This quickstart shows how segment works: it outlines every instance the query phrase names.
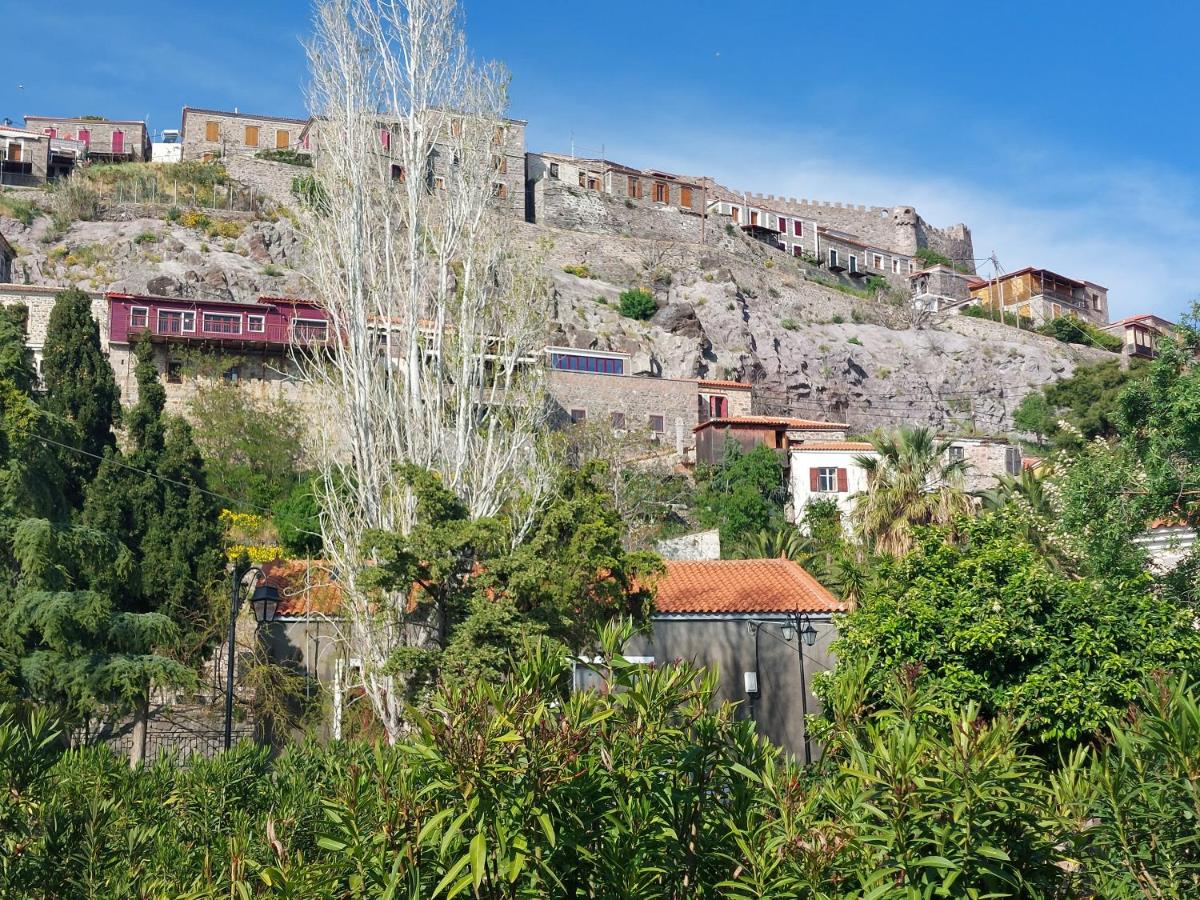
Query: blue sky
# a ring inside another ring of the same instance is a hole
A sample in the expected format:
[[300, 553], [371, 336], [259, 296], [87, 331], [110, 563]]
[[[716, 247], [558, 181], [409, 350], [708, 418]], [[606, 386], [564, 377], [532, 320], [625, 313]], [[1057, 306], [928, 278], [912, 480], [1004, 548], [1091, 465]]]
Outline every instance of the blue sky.
[[[749, 191], [876, 205], [912, 204], [935, 226], [963, 221], [972, 227], [977, 257], [995, 252], [1005, 270], [1037, 265], [1108, 285], [1114, 316], [1150, 310], [1175, 317], [1200, 295], [1200, 178], [1195, 110], [1200, 4], [992, 3], [855, 4], [611, 1], [545, 4], [465, 0], [468, 36], [478, 55], [504, 60], [513, 74], [511, 114], [529, 120], [528, 148], [598, 152], [628, 163], [701, 174]], [[0, 0], [6, 61], [0, 81], [0, 118], [32, 113], [148, 117], [152, 128], [177, 127], [183, 104], [302, 115], [305, 72], [301, 40], [310, 26], [305, 0], [174, 0], [148, 7], [62, 0], [53, 4]]]

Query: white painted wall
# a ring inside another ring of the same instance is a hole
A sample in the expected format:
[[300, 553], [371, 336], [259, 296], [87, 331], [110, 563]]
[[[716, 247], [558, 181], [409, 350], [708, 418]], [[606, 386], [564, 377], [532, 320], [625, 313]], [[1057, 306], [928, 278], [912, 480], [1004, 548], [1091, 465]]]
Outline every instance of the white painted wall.
[[[854, 505], [853, 496], [866, 489], [866, 472], [854, 462], [855, 456], [875, 454], [862, 451], [836, 450], [813, 450], [793, 449], [789, 455], [789, 472], [794, 520], [798, 521], [803, 517], [805, 507], [810, 499], [835, 499], [844, 517], [848, 516]], [[843, 468], [847, 469], [847, 491], [834, 493], [812, 492], [810, 488], [810, 468]]]

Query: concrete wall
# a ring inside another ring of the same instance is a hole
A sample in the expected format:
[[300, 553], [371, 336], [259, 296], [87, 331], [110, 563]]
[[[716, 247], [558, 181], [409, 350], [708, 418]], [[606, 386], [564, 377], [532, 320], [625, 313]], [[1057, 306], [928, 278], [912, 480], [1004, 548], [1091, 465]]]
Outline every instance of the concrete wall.
[[664, 443], [675, 448], [680, 455], [693, 445], [692, 429], [698, 422], [698, 398], [696, 381], [646, 377], [605, 375], [549, 369], [547, 380], [548, 391], [553, 404], [552, 419], [559, 425], [571, 422], [571, 410], [583, 410], [589, 423], [610, 423], [614, 412], [624, 414], [626, 431], [650, 434], [649, 416], [662, 416], [664, 420]]
[[[737, 715], [742, 718], [755, 718], [760, 732], [799, 758], [803, 759], [804, 727], [800, 697], [800, 665], [796, 636], [788, 643], [781, 636], [782, 617], [759, 616], [765, 622], [758, 636], [758, 671], [759, 694], [752, 708], [745, 691], [743, 673], [755, 670], [755, 637], [746, 626], [751, 617], [737, 616], [705, 618], [697, 616], [655, 616], [651, 636], [633, 638], [625, 649], [627, 655], [653, 657], [656, 664], [665, 664], [679, 658], [719, 670], [718, 700], [739, 703]], [[821, 711], [820, 703], [812, 692], [813, 677], [831, 668], [834, 660], [829, 648], [837, 632], [830, 621], [813, 618], [812, 623], [818, 634], [814, 647], [804, 647], [808, 713], [813, 716]], [[820, 748], [813, 745], [813, 758], [819, 758]]]
[[[283, 131], [286, 148], [298, 150], [301, 132], [307, 121], [287, 118], [190, 108], [184, 107], [182, 127], [182, 160], [203, 160], [206, 155], [227, 158], [235, 156], [252, 156], [261, 150], [277, 149], [278, 138]], [[258, 138], [255, 144], [247, 143], [247, 127], [258, 128]], [[209, 123], [215, 124], [215, 139], [210, 139]]]

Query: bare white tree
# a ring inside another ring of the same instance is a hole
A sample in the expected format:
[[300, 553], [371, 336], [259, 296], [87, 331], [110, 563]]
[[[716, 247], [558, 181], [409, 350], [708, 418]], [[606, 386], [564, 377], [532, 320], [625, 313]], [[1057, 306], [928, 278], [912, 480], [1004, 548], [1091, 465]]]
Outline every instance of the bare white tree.
[[314, 180], [307, 234], [312, 253], [311, 284], [330, 315], [331, 349], [307, 355], [306, 376], [325, 398], [322, 528], [330, 563], [337, 568], [343, 596], [343, 634], [349, 656], [360, 661], [363, 686], [377, 718], [393, 741], [402, 730], [404, 683], [395, 663], [397, 651], [440, 634], [439, 622], [413, 621], [407, 591], [390, 597], [369, 589], [363, 576], [374, 560], [373, 532], [406, 532], [414, 525], [415, 502], [402, 477], [406, 464], [431, 470], [479, 517], [506, 511], [527, 522], [548, 484], [542, 439], [546, 406], [538, 364], [548, 320], [549, 292], [538, 261], [513, 251], [507, 239], [515, 221], [502, 180], [510, 131], [505, 117], [506, 77], [497, 66], [477, 66], [468, 54], [455, 0], [321, 0], [315, 15], [315, 35], [309, 46]]

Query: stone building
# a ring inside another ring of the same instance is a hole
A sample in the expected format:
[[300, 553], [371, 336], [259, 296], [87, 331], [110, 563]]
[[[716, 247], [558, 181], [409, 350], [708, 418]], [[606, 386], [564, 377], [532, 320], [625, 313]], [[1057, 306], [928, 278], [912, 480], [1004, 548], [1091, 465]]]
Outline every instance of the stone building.
[[1074, 316], [1099, 326], [1108, 324], [1108, 302], [1107, 289], [1090, 281], [1074, 279], [1045, 269], [1028, 267], [988, 280], [976, 279], [968, 284], [972, 300], [992, 310], [1002, 309], [1030, 320], [1037, 326], [1060, 316]]
[[1001, 476], [1020, 477], [1024, 461], [1020, 448], [1006, 439], [991, 437], [957, 437], [942, 435], [939, 439], [952, 441], [947, 451], [947, 461], [965, 460], [968, 465], [965, 477], [965, 487], [970, 492], [986, 490], [996, 486]]
[[[40, 378], [43, 353], [49, 319], [57, 294], [63, 291], [63, 287], [36, 285], [23, 285], [0, 282], [0, 306], [23, 306], [26, 310], [25, 340], [32, 357], [36, 372]], [[108, 325], [107, 302], [102, 292], [86, 291], [91, 300], [92, 314], [99, 324], [101, 347], [108, 347]]]
[[1104, 331], [1123, 341], [1123, 354], [1128, 357], [1152, 358], [1156, 355], [1158, 343], [1161, 338], [1169, 335], [1175, 326], [1173, 322], [1152, 314], [1142, 314], [1123, 318], [1104, 327]]
[[50, 153], [50, 140], [47, 135], [27, 129], [4, 125], [0, 125], [0, 186], [34, 186], [44, 183], [48, 177]]
[[725, 457], [725, 445], [729, 442], [737, 442], [742, 452], [748, 452], [761, 445], [777, 451], [782, 464], [786, 466], [786, 453], [795, 445], [813, 440], [828, 441], [844, 440], [849, 427], [848, 423], [833, 423], [771, 415], [743, 415], [709, 418], [694, 427], [697, 463], [713, 466], [718, 465]]
[[303, 135], [310, 120], [294, 118], [243, 113], [238, 110], [223, 111], [185, 107], [182, 111], [181, 134], [182, 147], [181, 156], [184, 161], [200, 161], [237, 156], [252, 156], [262, 150], [307, 150]]
[[977, 279], [941, 264], [917, 271], [909, 277], [913, 301], [919, 308], [932, 312], [942, 311], [963, 305], [971, 299], [969, 284]]
[[144, 121], [132, 120], [111, 120], [94, 117], [51, 117], [26, 115], [24, 119], [26, 128], [46, 135], [50, 138], [80, 143], [86, 160], [100, 162], [145, 162], [151, 160], [151, 141]]
[[12, 268], [16, 253], [14, 249], [4, 236], [0, 233], [0, 284], [9, 284], [12, 280]]
[[603, 159], [588, 159], [553, 153], [526, 153], [525, 160], [526, 219], [537, 224], [560, 228], [601, 233], [625, 233], [638, 237], [699, 242], [704, 241], [708, 202], [708, 181], [654, 170], [638, 169]]

